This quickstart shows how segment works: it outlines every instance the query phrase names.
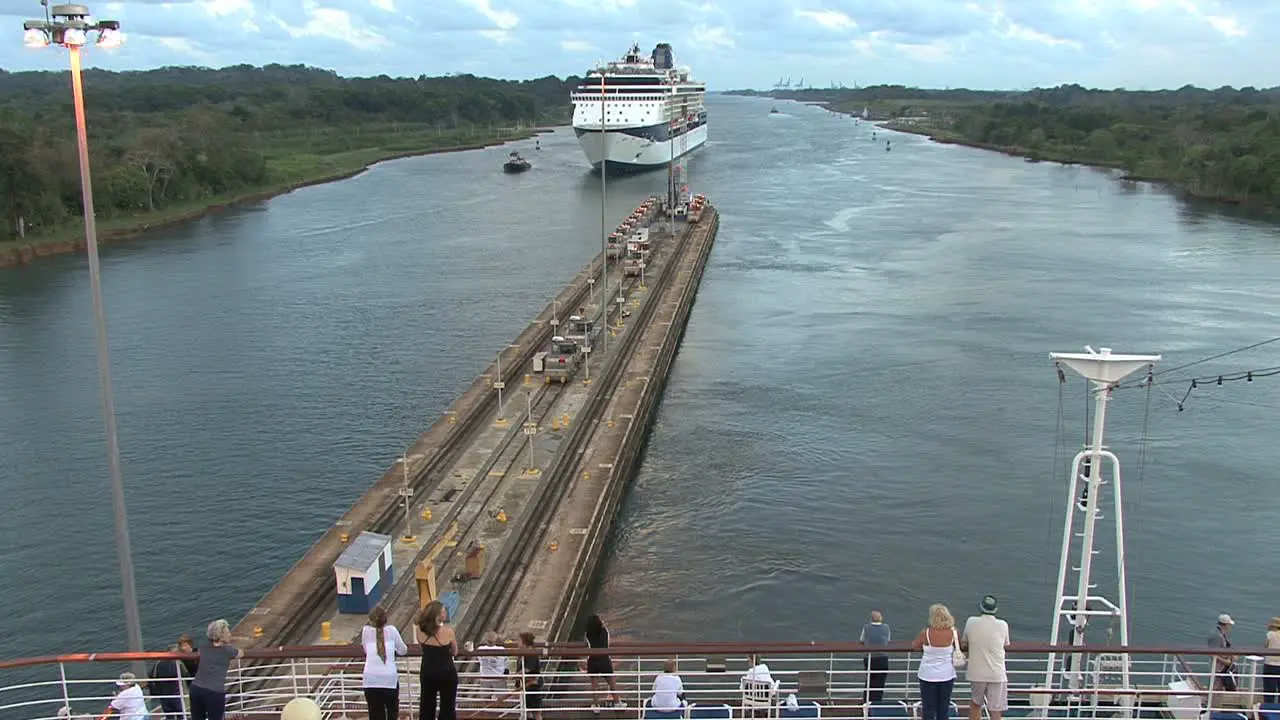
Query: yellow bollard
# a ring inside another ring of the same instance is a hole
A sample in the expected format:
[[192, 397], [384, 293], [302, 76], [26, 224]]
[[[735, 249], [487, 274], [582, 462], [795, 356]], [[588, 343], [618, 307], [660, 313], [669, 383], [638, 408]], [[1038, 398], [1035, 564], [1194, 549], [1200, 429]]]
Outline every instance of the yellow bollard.
[[508, 517], [504, 510], [499, 510], [496, 516], [496, 520], [501, 523], [505, 523], [508, 522]]
[[524, 377], [524, 384], [527, 385], [531, 384], [531, 375], [529, 374], [525, 374]]
[[254, 626], [253, 633], [254, 637], [263, 637], [264, 633], [264, 629], [260, 626]]
[[614, 422], [612, 418], [607, 419], [607, 427], [609, 428], [613, 428], [614, 426]]
[[583, 480], [585, 481], [589, 481], [590, 479], [590, 475], [589, 471], [584, 470], [583, 473]]
[[567, 428], [570, 424], [570, 417], [566, 412], [562, 418], [562, 425]]
[[321, 638], [323, 641], [327, 641], [331, 640], [331, 622], [327, 621], [321, 622]]
[[554, 540], [549, 543], [549, 550], [552, 552], [556, 552], [558, 549], [558, 542]]
[[456, 424], [456, 416], [453, 414], [449, 414], [448, 417], [449, 424]]
[[553, 431], [559, 431], [560, 429], [559, 418], [552, 418], [551, 429]]
[[432, 514], [431, 509], [427, 508], [422, 510], [421, 515], [422, 520], [426, 521], [430, 521], [432, 518]]
[[349, 534], [346, 532], [342, 532], [340, 535], [340, 543], [347, 543], [349, 540]]

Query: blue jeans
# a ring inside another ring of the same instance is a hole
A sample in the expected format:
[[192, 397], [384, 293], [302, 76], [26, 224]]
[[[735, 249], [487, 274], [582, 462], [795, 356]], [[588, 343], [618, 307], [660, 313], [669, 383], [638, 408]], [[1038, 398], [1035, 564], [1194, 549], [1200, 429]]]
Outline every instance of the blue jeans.
[[1263, 669], [1264, 702], [1271, 703], [1280, 703], [1280, 665], [1272, 665], [1264, 664]]
[[940, 682], [932, 682], [921, 679], [919, 683], [922, 708], [921, 709], [921, 720], [949, 720], [950, 701], [954, 684], [954, 679]]

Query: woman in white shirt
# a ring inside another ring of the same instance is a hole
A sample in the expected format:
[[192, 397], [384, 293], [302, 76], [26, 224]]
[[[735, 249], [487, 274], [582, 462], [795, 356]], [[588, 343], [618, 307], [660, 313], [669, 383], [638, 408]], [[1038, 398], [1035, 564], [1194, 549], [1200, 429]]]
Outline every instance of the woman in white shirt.
[[[1264, 696], [1264, 702], [1271, 703], [1280, 703], [1280, 655], [1272, 655], [1265, 658], [1263, 670]], [[1268, 631], [1266, 635], [1266, 648], [1273, 650], [1280, 650], [1280, 616], [1272, 618], [1268, 624]]]
[[951, 695], [957, 674], [954, 662], [954, 653], [959, 648], [954, 619], [945, 605], [935, 604], [930, 607], [929, 625], [918, 634], [913, 643], [913, 649], [922, 651], [918, 674], [921, 702], [921, 720], [949, 720]]
[[649, 707], [657, 711], [668, 712], [682, 709], [685, 705], [684, 691], [681, 678], [676, 674], [676, 664], [674, 660], [666, 660], [664, 664], [664, 672], [656, 676], [653, 685], [653, 695], [649, 702]]
[[408, 649], [397, 628], [387, 623], [387, 613], [380, 605], [369, 612], [369, 622], [362, 630], [362, 645], [366, 655], [363, 671], [363, 687], [368, 709], [369, 720], [397, 720], [399, 700], [398, 681], [398, 670], [395, 660], [397, 655], [406, 656]]

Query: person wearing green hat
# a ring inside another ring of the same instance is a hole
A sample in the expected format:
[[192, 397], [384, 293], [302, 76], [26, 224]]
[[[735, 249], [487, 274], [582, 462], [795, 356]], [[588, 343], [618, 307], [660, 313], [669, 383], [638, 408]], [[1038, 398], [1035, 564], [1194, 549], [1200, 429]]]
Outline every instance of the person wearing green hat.
[[1002, 713], [1007, 709], [1007, 675], [1005, 663], [1005, 649], [1010, 644], [1008, 623], [997, 617], [998, 603], [996, 596], [986, 595], [980, 600], [979, 607], [981, 614], [967, 618], [961, 642], [961, 649], [967, 653], [966, 677], [971, 687], [970, 720], [981, 720], [982, 710], [986, 709], [991, 720], [1001, 720]]

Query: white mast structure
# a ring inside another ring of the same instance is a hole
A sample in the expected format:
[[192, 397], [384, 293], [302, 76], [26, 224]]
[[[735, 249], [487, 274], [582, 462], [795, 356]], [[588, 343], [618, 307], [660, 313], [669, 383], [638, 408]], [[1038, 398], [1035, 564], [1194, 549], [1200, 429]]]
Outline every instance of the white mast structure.
[[[1103, 445], [1107, 405], [1116, 383], [1144, 366], [1149, 367], [1161, 359], [1160, 355], [1113, 355], [1110, 348], [1095, 349], [1086, 345], [1084, 353], [1050, 353], [1050, 358], [1090, 381], [1095, 399], [1093, 432], [1090, 445], [1074, 455], [1066, 510], [1051, 638], [1050, 643], [1058, 644], [1064, 624], [1071, 629], [1071, 644], [1078, 647], [1085, 646], [1085, 630], [1090, 617], [1111, 618], [1119, 627], [1119, 645], [1128, 646], [1127, 580], [1126, 575], [1121, 473], [1118, 457]], [[1093, 548], [1101, 514], [1102, 488], [1113, 484], [1113, 497], [1117, 587], [1115, 601], [1094, 592], [1097, 585], [1091, 581], [1093, 558], [1099, 551]], [[1072, 690], [1081, 689], [1084, 677], [1083, 654], [1065, 656], [1061, 671], [1055, 669], [1056, 655], [1050, 654], [1047, 663], [1044, 690], [1050, 695], [1064, 685]], [[1126, 656], [1121, 665], [1124, 688], [1130, 687], [1129, 662]], [[1076, 509], [1083, 515], [1082, 528], [1076, 529]], [[1055, 673], [1060, 673], [1064, 683], [1056, 683]], [[1109, 465], [1109, 473], [1103, 473], [1103, 461]], [[1080, 563], [1073, 566], [1073, 557]]]

